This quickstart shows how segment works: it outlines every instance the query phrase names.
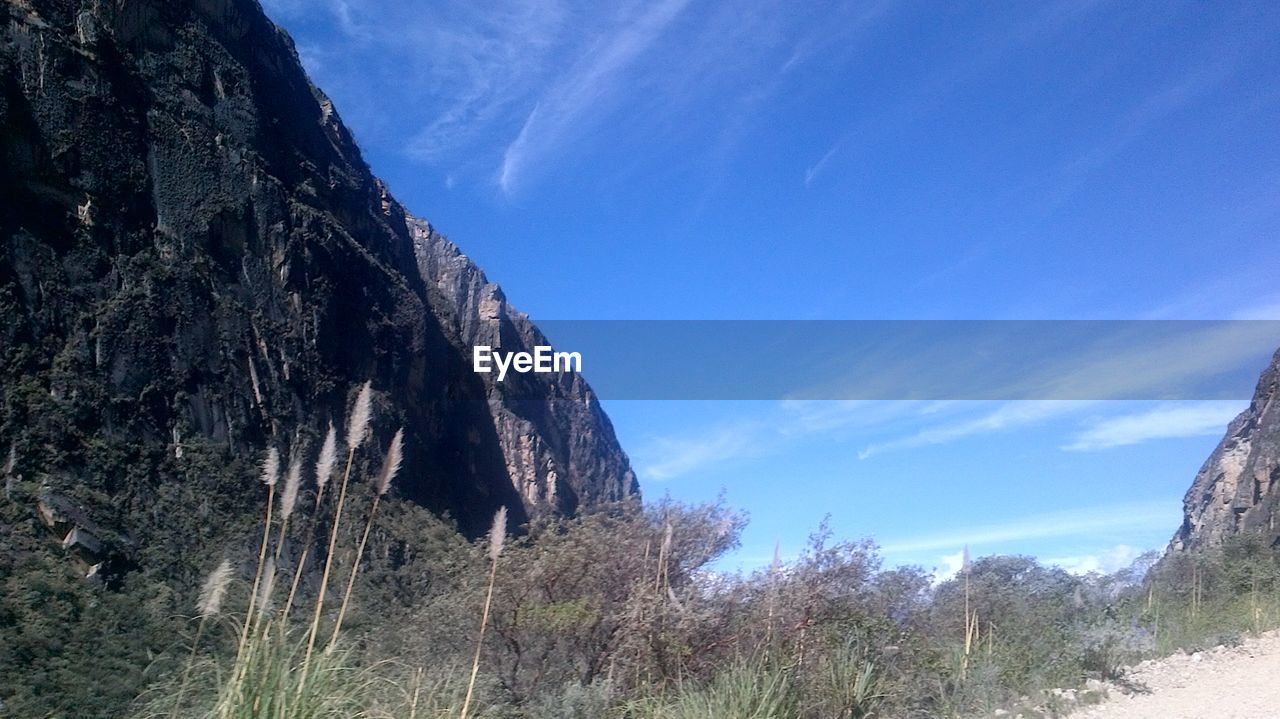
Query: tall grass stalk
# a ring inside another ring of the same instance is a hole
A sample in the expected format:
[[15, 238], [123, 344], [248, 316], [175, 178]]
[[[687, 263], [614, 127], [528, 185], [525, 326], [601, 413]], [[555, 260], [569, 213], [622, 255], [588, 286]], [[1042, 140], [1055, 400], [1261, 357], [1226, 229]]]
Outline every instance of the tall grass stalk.
[[979, 634], [980, 630], [977, 610], [971, 610], [971, 584], [970, 580], [971, 574], [969, 549], [966, 544], [962, 554], [962, 571], [964, 575], [964, 641], [960, 675], [963, 679], [967, 674], [969, 659], [974, 647], [975, 640], [980, 638]]
[[[267, 551], [274, 508], [278, 502], [278, 514], [282, 525], [293, 511], [301, 478], [301, 464], [295, 458], [277, 503], [274, 478], [279, 475], [279, 454], [273, 449], [263, 466], [263, 479], [269, 486], [266, 521], [253, 588], [248, 597], [246, 614], [233, 664], [225, 680], [221, 680], [212, 708], [199, 713], [210, 719], [335, 719], [366, 715], [376, 688], [372, 673], [352, 668], [345, 652], [333, 651], [335, 641], [319, 656], [314, 655], [316, 622], [314, 618], [308, 631], [290, 632], [286, 613], [273, 610], [272, 596], [277, 578], [277, 556]], [[182, 702], [199, 642], [207, 621], [219, 612], [232, 572], [230, 562], [224, 560], [206, 581], [197, 605], [201, 621], [175, 702], [165, 702], [169, 716], [185, 716]], [[375, 484], [376, 497], [364, 535], [366, 541], [376, 514], [377, 500], [385, 494], [399, 468], [404, 432], [397, 432]], [[343, 485], [349, 484], [355, 448], [361, 444], [368, 429], [369, 385], [365, 385], [357, 401], [349, 429], [352, 440]], [[319, 497], [331, 473], [336, 450], [336, 432], [331, 428], [317, 465]], [[342, 491], [335, 509], [334, 536], [339, 526], [345, 496]], [[355, 560], [357, 568], [364, 550], [364, 540]], [[324, 606], [323, 586], [316, 607]], [[326, 562], [326, 572], [333, 570], [330, 562]]]
[[209, 619], [218, 614], [232, 576], [231, 562], [225, 558], [207, 576], [198, 596], [197, 605], [197, 613], [199, 617], [197, 628], [176, 696], [175, 706], [180, 709], [185, 692], [189, 682], [190, 673], [199, 644]]
[[[341, 483], [320, 584], [315, 603], [311, 626], [309, 631], [302, 673], [304, 682], [314, 649], [327, 588], [328, 579], [331, 571], [355, 452], [368, 436], [371, 410], [371, 382], [366, 382], [362, 387], [354, 404], [348, 420], [347, 434], [348, 452], [345, 469]], [[299, 688], [300, 693], [305, 685], [301, 682]]]
[[280, 499], [279, 515], [281, 523], [277, 537], [276, 546], [274, 554], [275, 562], [279, 564], [292, 514], [296, 506], [301, 484], [302, 460], [301, 455], [295, 455], [291, 461], [286, 476]]
[[422, 683], [423, 668], [419, 667], [414, 671], [413, 688], [410, 705], [409, 719], [416, 719]]
[[403, 436], [404, 431], [402, 426], [396, 433], [391, 441], [375, 486], [375, 493], [367, 522], [357, 549], [338, 615], [333, 628], [327, 651], [332, 651], [336, 643], [347, 611], [359, 568], [376, 515], [381, 498], [385, 495], [399, 470], [402, 462]]
[[337, 451], [337, 435], [335, 427], [331, 422], [315, 466], [316, 493], [313, 510], [306, 537], [302, 545], [302, 552], [298, 561], [282, 613], [283, 621], [287, 622], [315, 535], [316, 526], [319, 520], [319, 512], [326, 488], [333, 474]]
[[256, 603], [265, 566], [275, 497], [275, 487], [279, 477], [279, 451], [275, 446], [271, 447], [263, 464], [261, 480], [268, 486], [268, 497], [258, 561], [249, 601], [248, 611], [242, 627], [237, 650], [237, 656], [243, 655], [250, 632]]
[[489, 556], [491, 565], [487, 591], [483, 609], [477, 645], [467, 689], [459, 719], [466, 719], [473, 696], [474, 688], [477, 680], [485, 633], [489, 616], [496, 578], [498, 559], [502, 550], [506, 533], [507, 509], [503, 505], [495, 514], [489, 535]]
[[773, 644], [774, 625], [779, 593], [779, 579], [781, 572], [780, 540], [775, 542], [773, 557], [768, 577], [768, 600], [766, 631], [764, 644], [768, 648], [772, 648]]

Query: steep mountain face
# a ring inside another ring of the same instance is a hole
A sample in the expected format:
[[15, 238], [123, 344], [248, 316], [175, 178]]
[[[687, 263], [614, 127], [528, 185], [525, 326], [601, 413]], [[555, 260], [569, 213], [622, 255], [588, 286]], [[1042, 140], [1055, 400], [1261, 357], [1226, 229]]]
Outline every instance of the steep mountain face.
[[[566, 514], [582, 503], [592, 505], [639, 493], [636, 480], [590, 387], [576, 374], [510, 375], [500, 384], [493, 373], [481, 375], [489, 395], [488, 408], [502, 448], [507, 471], [528, 507], [549, 507]], [[539, 345], [551, 344], [526, 315], [509, 306], [500, 287], [489, 282], [481, 270], [427, 222], [411, 217], [408, 221], [421, 276], [439, 293], [442, 301], [432, 303], [439, 319], [466, 348], [481, 345], [529, 350]], [[595, 478], [590, 482], [574, 481], [578, 477]]]
[[1280, 445], [1280, 403], [1276, 400], [1280, 391], [1280, 352], [1276, 353], [1270, 365], [1262, 374], [1250, 406], [1229, 424], [1226, 435], [1199, 471], [1184, 500], [1184, 522], [1170, 544], [1172, 552], [1220, 545], [1226, 537], [1243, 532], [1262, 532], [1274, 546], [1280, 546]]
[[[465, 531], [480, 532], [497, 505], [508, 505], [519, 518], [633, 496], [638, 490], [627, 460], [591, 390], [578, 376], [524, 375], [521, 394], [548, 401], [505, 400], [503, 387], [470, 369], [470, 346], [480, 340], [514, 350], [545, 341], [467, 257], [423, 221], [410, 217], [369, 170], [329, 100], [307, 81], [289, 37], [272, 25], [253, 0], [9, 0], [0, 44], [0, 302], [1, 452], [13, 446], [18, 465], [53, 490], [99, 494], [105, 507], [137, 506], [167, 483], [192, 473], [192, 463], [259, 457], [269, 442], [285, 448], [314, 447], [330, 421], [340, 426], [353, 389], [368, 379], [377, 391], [374, 436], [380, 447], [398, 425], [406, 428], [406, 459], [397, 490], [405, 498], [458, 519]], [[146, 532], [108, 517], [124, 535]], [[103, 455], [115, 458], [110, 473], [101, 469]]]

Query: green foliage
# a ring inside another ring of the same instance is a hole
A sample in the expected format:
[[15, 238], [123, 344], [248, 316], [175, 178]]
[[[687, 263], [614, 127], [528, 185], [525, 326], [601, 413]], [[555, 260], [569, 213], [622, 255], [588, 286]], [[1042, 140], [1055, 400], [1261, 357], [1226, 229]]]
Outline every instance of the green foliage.
[[823, 653], [817, 661], [821, 667], [812, 673], [814, 677], [804, 694], [808, 699], [808, 715], [826, 717], [833, 719], [868, 719], [875, 716], [876, 711], [886, 697], [880, 693], [880, 683], [875, 662], [871, 657], [871, 651], [854, 641], [846, 641], [842, 645]]
[[625, 707], [621, 715], [626, 719], [705, 719], [709, 717], [732, 717], [736, 719], [794, 719], [800, 716], [798, 694], [790, 676], [785, 670], [759, 661], [736, 664], [717, 674], [704, 685], [682, 689], [669, 698], [658, 698], [639, 701]]
[[[964, 716], [1013, 705], [1048, 716], [1071, 708], [1049, 688], [1079, 686], [1086, 678], [1122, 679], [1124, 665], [1162, 652], [1197, 649], [1280, 624], [1280, 568], [1275, 551], [1255, 537], [1241, 536], [1218, 549], [1168, 557], [1148, 573], [1149, 560], [1111, 576], [1075, 576], [1024, 557], [984, 557], [971, 562], [967, 572], [937, 584], [919, 568], [881, 569], [874, 544], [834, 541], [822, 527], [796, 560], [741, 576], [708, 570], [736, 541], [744, 520], [721, 504], [691, 507], [665, 502], [646, 508], [630, 502], [563, 519], [537, 518], [510, 541], [499, 559], [489, 631], [483, 641], [475, 716], [490, 719], [748, 717], [803, 719]], [[463, 540], [449, 524], [406, 502], [386, 501], [371, 534], [339, 652], [321, 652], [303, 671], [297, 613], [288, 626], [272, 612], [238, 660], [235, 625], [212, 621], [194, 649], [196, 621], [184, 620], [209, 556], [171, 557], [165, 565], [180, 578], [172, 588], [139, 571], [115, 588], [86, 583], [49, 539], [26, 503], [35, 490], [25, 481], [0, 513], [14, 552], [0, 557], [0, 672], [21, 678], [2, 698], [13, 716], [114, 716], [148, 685], [136, 714], [168, 717], [457, 717], [462, 702], [488, 579], [487, 546]], [[256, 557], [256, 543], [230, 543], [226, 550], [241, 570], [228, 599], [245, 607], [249, 582], [242, 569]], [[334, 575], [348, 576], [361, 522], [354, 519], [339, 536]], [[253, 537], [253, 526], [244, 521], [229, 528], [190, 527], [195, 537], [172, 536], [194, 546], [236, 533]], [[221, 485], [215, 451], [195, 445], [191, 456]], [[367, 517], [369, 493], [356, 491], [349, 497], [348, 516]], [[966, 606], [979, 627], [969, 654], [963, 652]], [[188, 656], [192, 656], [190, 687], [176, 692]], [[314, 581], [304, 581], [299, 601], [314, 602]], [[317, 527], [324, 533], [331, 504], [324, 502]], [[293, 526], [295, 541], [313, 520], [305, 517]], [[161, 502], [191, 501], [181, 488]], [[212, 505], [202, 520], [233, 509]], [[106, 458], [117, 450], [89, 449]]]

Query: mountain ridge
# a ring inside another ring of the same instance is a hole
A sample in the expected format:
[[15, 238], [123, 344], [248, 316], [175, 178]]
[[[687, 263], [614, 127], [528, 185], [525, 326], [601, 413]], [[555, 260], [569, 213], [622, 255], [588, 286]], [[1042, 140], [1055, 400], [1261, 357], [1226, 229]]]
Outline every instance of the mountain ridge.
[[1173, 553], [1219, 546], [1233, 534], [1260, 532], [1273, 548], [1280, 548], [1280, 528], [1276, 525], [1280, 514], [1280, 403], [1275, 402], [1280, 392], [1280, 350], [1261, 374], [1249, 406], [1228, 425], [1225, 435], [1201, 467], [1184, 498], [1184, 520], [1169, 544], [1168, 552]]
[[[594, 394], [581, 377], [521, 378], [544, 402], [506, 400], [502, 388], [470, 371], [466, 343], [481, 336], [499, 337], [510, 350], [546, 341], [469, 259], [425, 222], [411, 216], [372, 173], [332, 103], [304, 74], [291, 39], [249, 0], [209, 0], [177, 4], [140, 0], [111, 3], [9, 2], [0, 101], [0, 151], [9, 170], [0, 183], [10, 205], [0, 216], [0, 301], [15, 320], [0, 332], [4, 376], [25, 378], [26, 391], [5, 392], [0, 438], [45, 476], [70, 476], [97, 489], [143, 493], [181, 470], [183, 447], [201, 439], [234, 454], [256, 455], [268, 444], [314, 447], [328, 422], [340, 423], [351, 391], [368, 378], [375, 387], [380, 417], [374, 433], [383, 441], [402, 423], [408, 440], [400, 495], [438, 512], [449, 513], [470, 535], [483, 532], [495, 507], [505, 504], [519, 521], [541, 512], [572, 514], [581, 505], [621, 500], [639, 493], [634, 472]], [[145, 479], [122, 489], [93, 476], [85, 445], [95, 440], [126, 450], [130, 440], [146, 445]], [[67, 450], [47, 456], [39, 448], [53, 445]]]

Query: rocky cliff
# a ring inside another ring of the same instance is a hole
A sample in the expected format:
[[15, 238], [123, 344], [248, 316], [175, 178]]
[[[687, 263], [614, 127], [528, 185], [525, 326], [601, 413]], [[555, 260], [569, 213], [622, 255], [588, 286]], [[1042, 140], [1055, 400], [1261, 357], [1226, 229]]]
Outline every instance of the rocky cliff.
[[[1, 450], [13, 447], [20, 467], [52, 489], [99, 495], [105, 507], [134, 507], [201, 467], [258, 457], [265, 446], [312, 447], [330, 421], [340, 424], [352, 390], [368, 378], [377, 391], [375, 435], [380, 445], [399, 424], [406, 428], [406, 456], [399, 495], [457, 519], [466, 531], [478, 532], [500, 503], [522, 516], [629, 497], [637, 492], [634, 475], [591, 389], [579, 377], [522, 376], [521, 402], [504, 398], [502, 387], [470, 370], [470, 345], [482, 339], [512, 349], [544, 341], [537, 329], [470, 260], [426, 223], [409, 216], [369, 170], [330, 101], [307, 80], [288, 36], [274, 26], [252, 0], [8, 0], [0, 42], [0, 291]], [[122, 533], [146, 532], [129, 525], [132, 514], [115, 518]]]
[[1276, 400], [1280, 391], [1280, 352], [1277, 352], [1268, 368], [1263, 372], [1249, 407], [1231, 422], [1223, 439], [1199, 471], [1184, 500], [1184, 522], [1170, 544], [1171, 552], [1220, 545], [1227, 536], [1244, 532], [1263, 532], [1273, 546], [1280, 546], [1280, 527], [1277, 522], [1280, 511], [1280, 403]]

